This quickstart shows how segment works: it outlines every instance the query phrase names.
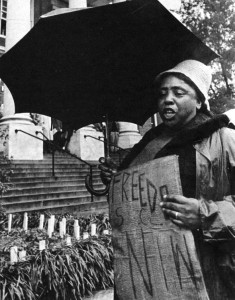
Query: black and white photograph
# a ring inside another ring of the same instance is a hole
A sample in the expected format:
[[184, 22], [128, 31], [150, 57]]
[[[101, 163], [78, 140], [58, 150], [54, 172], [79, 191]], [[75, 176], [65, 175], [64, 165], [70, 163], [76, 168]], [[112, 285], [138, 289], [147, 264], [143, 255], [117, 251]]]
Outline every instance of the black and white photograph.
[[235, 0], [0, 0], [0, 277], [0, 300], [235, 300]]

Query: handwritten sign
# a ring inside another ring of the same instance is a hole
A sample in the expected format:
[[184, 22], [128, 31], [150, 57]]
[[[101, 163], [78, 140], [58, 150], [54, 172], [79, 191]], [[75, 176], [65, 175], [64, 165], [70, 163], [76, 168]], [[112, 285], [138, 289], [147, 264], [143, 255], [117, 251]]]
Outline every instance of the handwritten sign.
[[197, 258], [193, 236], [191, 231], [183, 229], [175, 225], [168, 219], [164, 215], [159, 205], [165, 194], [182, 194], [179, 172], [178, 160], [178, 156], [169, 156], [164, 158], [158, 159], [142, 165], [130, 168], [116, 174], [111, 183], [109, 196], [111, 224], [113, 231], [114, 263], [115, 284], [118, 297], [119, 300], [169, 300], [208, 299], [199, 262]]

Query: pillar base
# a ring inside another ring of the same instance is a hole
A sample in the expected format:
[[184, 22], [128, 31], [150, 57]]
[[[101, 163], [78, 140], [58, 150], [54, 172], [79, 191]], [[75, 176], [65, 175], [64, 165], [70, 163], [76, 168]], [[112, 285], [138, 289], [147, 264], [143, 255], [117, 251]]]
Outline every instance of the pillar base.
[[27, 114], [18, 114], [6, 117], [3, 117], [0, 121], [0, 152], [9, 159], [14, 160], [43, 160], [43, 142], [20, 131], [21, 130], [26, 132], [32, 135], [36, 136], [36, 131], [42, 131], [42, 127], [34, 125], [31, 119]]
[[83, 160], [88, 161], [92, 161], [96, 162], [98, 161], [100, 157], [104, 157], [104, 143], [101, 141], [96, 140], [91, 137], [84, 137], [87, 136], [92, 136], [96, 138], [103, 137], [103, 133], [102, 132], [98, 132], [94, 129], [91, 127], [85, 127], [80, 129], [73, 133], [73, 134], [68, 145], [68, 149], [71, 153], [76, 155], [82, 159]]
[[138, 134], [137, 134], [131, 133], [133, 134], [123, 135], [119, 135], [119, 137], [118, 146], [123, 149], [129, 149], [131, 148], [140, 141], [142, 137]]
[[138, 130], [138, 126], [136, 124], [125, 122], [118, 122], [119, 128], [119, 133], [118, 146], [124, 149], [129, 149], [131, 148], [142, 139], [142, 137], [139, 132]]

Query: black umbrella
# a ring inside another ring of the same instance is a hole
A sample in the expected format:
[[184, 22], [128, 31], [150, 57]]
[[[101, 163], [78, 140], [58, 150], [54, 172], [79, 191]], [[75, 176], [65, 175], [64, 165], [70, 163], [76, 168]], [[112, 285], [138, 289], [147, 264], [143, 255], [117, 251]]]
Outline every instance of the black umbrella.
[[41, 18], [31, 31], [0, 59], [0, 76], [12, 93], [15, 102], [16, 112], [33, 112], [51, 116], [66, 122], [75, 129], [82, 127], [88, 124], [100, 122], [104, 115], [108, 115], [110, 121], [123, 121], [132, 122], [142, 125], [148, 117], [156, 111], [151, 91], [152, 83], [156, 74], [173, 66], [184, 59], [196, 59], [206, 64], [216, 57], [217, 55], [188, 30], [163, 6], [157, 0], [134, 0], [115, 4], [81, 10], [75, 10], [56, 15], [49, 14]]

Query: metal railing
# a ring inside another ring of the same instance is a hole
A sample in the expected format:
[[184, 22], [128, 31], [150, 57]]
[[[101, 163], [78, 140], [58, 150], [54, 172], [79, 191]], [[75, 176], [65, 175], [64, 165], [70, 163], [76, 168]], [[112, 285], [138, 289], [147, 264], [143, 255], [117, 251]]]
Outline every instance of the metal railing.
[[[84, 135], [84, 139], [85, 138], [89, 137], [99, 141], [102, 142], [107, 145], [107, 140], [105, 139], [106, 138], [101, 136], [97, 138], [93, 136], [89, 135]], [[125, 151], [123, 152], [128, 152], [129, 154], [130, 150], [125, 149], [119, 146], [118, 146], [115, 144], [109, 141], [109, 146], [111, 146], [119, 149], [120, 150]]]
[[55, 151], [57, 150], [63, 152], [76, 159], [85, 164], [89, 167], [89, 174], [86, 175], [85, 181], [85, 185], [88, 191], [89, 191], [91, 195], [91, 199], [92, 203], [94, 200], [93, 196], [102, 196], [107, 194], [109, 189], [109, 185], [108, 187], [107, 185], [105, 189], [96, 191], [93, 187], [93, 165], [82, 159], [76, 155], [71, 153], [67, 150], [60, 147], [56, 144], [49, 140], [43, 133], [39, 131], [35, 131], [36, 135], [40, 134], [46, 139], [39, 138], [39, 137], [20, 129], [15, 129], [15, 133], [21, 132], [34, 138], [42, 141], [46, 143], [51, 146], [52, 152], [52, 175], [54, 178], [55, 174]]
[[[122, 151], [128, 153], [131, 151], [126, 149], [125, 149], [109, 141], [108, 143], [107, 140], [105, 137], [101, 136], [97, 138], [93, 136], [89, 135], [84, 135], [84, 138], [91, 138], [99, 141], [105, 144], [107, 148], [108, 147], [112, 147], [117, 148], [117, 149]], [[117, 153], [119, 157], [119, 165], [121, 162], [121, 155], [120, 151]], [[112, 152], [111, 150], [110, 152]]]

